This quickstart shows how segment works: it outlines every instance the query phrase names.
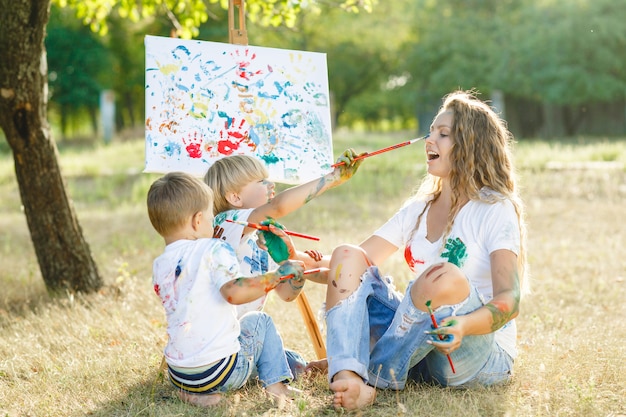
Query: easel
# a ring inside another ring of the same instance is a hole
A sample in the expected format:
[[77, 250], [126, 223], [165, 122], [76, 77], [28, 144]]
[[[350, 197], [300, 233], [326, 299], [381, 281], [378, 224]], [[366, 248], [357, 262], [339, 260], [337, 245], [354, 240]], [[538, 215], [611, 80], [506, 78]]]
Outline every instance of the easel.
[[[248, 45], [248, 39], [245, 24], [245, 0], [229, 0], [228, 18], [229, 20], [229, 44]], [[302, 290], [296, 300], [298, 306], [311, 340], [318, 359], [326, 358], [326, 351], [325, 344], [307, 298], [303, 290]], [[235, 19], [235, 8], [237, 8], [237, 22]]]
[[[229, 0], [228, 18], [229, 24], [229, 43], [243, 45], [248, 45], [247, 32], [245, 26], [245, 0]], [[237, 25], [235, 25], [235, 6], [238, 10], [238, 14]]]

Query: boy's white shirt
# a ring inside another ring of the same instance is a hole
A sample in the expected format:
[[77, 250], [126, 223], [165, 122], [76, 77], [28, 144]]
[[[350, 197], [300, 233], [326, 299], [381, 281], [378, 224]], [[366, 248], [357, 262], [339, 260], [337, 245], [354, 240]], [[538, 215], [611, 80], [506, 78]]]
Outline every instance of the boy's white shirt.
[[[225, 220], [242, 221], [247, 222], [248, 218], [254, 210], [252, 207], [248, 209], [236, 209], [225, 211], [215, 216], [214, 225], [216, 229], [214, 236], [227, 243], [234, 248], [239, 262], [241, 276], [248, 277], [266, 273], [275, 269], [279, 266], [273, 261], [268, 252], [259, 248], [257, 242], [258, 237], [255, 230], [242, 236], [245, 226], [236, 223], [228, 222]], [[265, 303], [267, 296], [265, 295], [249, 303], [236, 306], [238, 318], [242, 316], [246, 313], [252, 311], [261, 311]]]
[[[428, 268], [434, 264], [444, 261], [455, 263], [453, 257], [465, 254], [462, 265], [458, 265], [478, 291], [486, 303], [493, 297], [490, 254], [496, 250], [505, 249], [520, 254], [520, 235], [518, 218], [511, 200], [503, 200], [493, 204], [471, 200], [458, 212], [444, 248], [441, 238], [434, 243], [426, 239], [427, 229], [426, 221], [428, 210], [423, 215], [418, 229], [411, 235], [419, 215], [424, 209], [425, 201], [413, 201], [404, 206], [390, 219], [374, 233], [396, 246], [404, 250], [404, 257], [416, 278]], [[515, 320], [511, 321], [495, 332], [495, 341], [513, 358], [517, 357], [516, 340], [517, 331]], [[485, 188], [480, 192], [485, 195], [491, 194], [499, 195], [492, 190]]]
[[240, 276], [237, 258], [232, 248], [217, 239], [198, 239], [196, 240], [179, 240], [167, 245], [163, 253], [153, 261], [153, 280], [154, 290], [160, 298], [166, 313], [168, 341], [164, 351], [168, 364], [180, 367], [196, 367], [206, 365], [231, 355], [241, 349], [238, 340], [240, 329], [235, 307], [226, 301], [219, 290], [224, 284]]

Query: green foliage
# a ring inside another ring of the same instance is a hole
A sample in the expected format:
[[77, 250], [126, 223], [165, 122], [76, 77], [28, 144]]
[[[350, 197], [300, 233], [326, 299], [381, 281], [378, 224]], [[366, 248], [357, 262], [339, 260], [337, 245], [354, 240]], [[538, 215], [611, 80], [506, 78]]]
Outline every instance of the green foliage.
[[60, 9], [52, 7], [46, 42], [49, 77], [49, 90], [51, 103], [58, 108], [62, 119], [62, 131], [65, 132], [69, 117], [78, 115], [83, 108], [94, 109], [98, 107], [100, 91], [111, 86], [113, 78], [112, 73], [101, 70], [111, 67], [111, 55], [98, 36], [94, 34], [87, 28], [79, 24]]
[[[443, 2], [432, 0], [400, 0], [389, 2], [346, 0], [322, 1], [246, 0], [247, 37], [253, 45], [322, 52], [327, 54], [334, 126], [415, 126], [417, 116], [422, 124], [429, 121], [442, 96], [457, 88], [478, 89], [486, 100], [494, 90], [502, 91], [507, 99], [520, 103], [535, 103], [538, 113], [548, 104], [563, 115], [566, 135], [576, 133], [577, 106], [624, 101], [626, 94], [626, 63], [622, 57], [626, 46], [626, 8], [611, 0], [450, 0]], [[124, 75], [115, 79], [115, 90], [124, 97], [123, 107], [133, 107], [138, 115], [143, 105], [142, 38], [144, 33], [189, 37], [226, 42], [228, 38], [227, 18], [228, 0], [124, 0], [106, 1], [52, 0], [56, 4], [73, 8], [81, 19], [103, 34], [109, 30], [106, 40], [116, 59], [113, 70]], [[526, 132], [538, 132], [528, 123], [547, 123], [529, 115], [519, 115]], [[139, 117], [126, 116], [130, 124]]]
[[[511, 74], [509, 88], [503, 83], [503, 91], [518, 89], [521, 95], [538, 97], [549, 103], [575, 105], [590, 102], [599, 102], [623, 99], [626, 94], [626, 68], [622, 54], [626, 47], [626, 27], [622, 24], [626, 19], [626, 8], [611, 0], [561, 1], [533, 2], [520, 10], [520, 25], [511, 25], [510, 40], [515, 43], [516, 49], [509, 62], [503, 69]], [[532, 31], [523, 23], [530, 23], [539, 30]]]
[[[393, 2], [380, 2], [371, 13], [349, 14], [338, 8], [327, 5], [319, 4], [314, 8], [308, 8], [300, 13], [297, 27], [291, 29], [281, 28], [273, 30], [262, 29], [257, 32], [253, 26], [248, 29], [253, 35], [255, 44], [282, 48], [314, 51], [326, 53], [327, 58], [333, 117], [341, 125], [353, 126], [357, 121], [365, 120], [370, 121], [382, 120], [402, 114], [397, 101], [393, 101], [387, 95], [390, 79], [396, 79], [398, 64], [403, 60], [402, 45], [410, 40], [410, 26], [412, 22], [412, 16], [406, 12], [411, 0], [404, 0]], [[410, 111], [404, 114], [410, 119]]]
[[415, 37], [419, 41], [409, 46], [406, 68], [413, 76], [413, 86], [427, 90], [430, 96], [439, 97], [454, 88], [475, 88], [487, 94], [496, 89], [514, 96], [540, 100], [548, 103], [573, 105], [622, 99], [626, 94], [626, 66], [623, 59], [623, 52], [626, 47], [626, 28], [622, 23], [626, 18], [626, 8], [611, 0], [542, 1], [538, 0], [504, 1], [451, 1], [443, 3], [430, 0], [417, 1], [414, 11], [419, 20], [415, 27]]
[[[115, 11], [120, 17], [129, 19], [135, 22], [158, 15], [167, 16], [171, 23], [177, 36], [188, 39], [198, 36], [200, 25], [208, 20], [210, 10], [213, 5], [228, 9], [229, 4], [228, 0], [117, 0], [94, 0], [90, 1], [76, 0], [51, 0], [62, 7], [70, 7], [76, 10], [77, 16], [95, 32], [105, 35], [109, 30], [107, 19]], [[263, 26], [275, 26], [284, 25], [288, 27], [295, 26], [297, 16], [301, 11], [304, 4], [311, 7], [316, 7], [316, 2], [307, 3], [302, 1], [284, 0], [246, 0], [245, 5], [247, 16], [251, 22], [257, 23]], [[327, 2], [350, 12], [357, 12], [362, 9], [370, 12], [377, 0], [344, 0], [335, 2]]]

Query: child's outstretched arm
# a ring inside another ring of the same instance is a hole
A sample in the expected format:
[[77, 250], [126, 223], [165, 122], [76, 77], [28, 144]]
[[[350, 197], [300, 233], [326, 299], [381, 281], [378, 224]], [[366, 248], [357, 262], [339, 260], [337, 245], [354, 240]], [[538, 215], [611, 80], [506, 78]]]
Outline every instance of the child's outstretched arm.
[[242, 277], [229, 281], [220, 288], [221, 295], [230, 303], [236, 305], [248, 303], [261, 297], [277, 287], [283, 279], [287, 281], [291, 280], [304, 282], [304, 264], [300, 261], [294, 261], [286, 260], [278, 269], [263, 274], [251, 277]]
[[350, 179], [357, 171], [364, 159], [354, 161], [358, 154], [352, 149], [346, 149], [336, 161], [346, 163], [334, 168], [331, 172], [319, 178], [303, 184], [289, 188], [276, 195], [271, 201], [257, 208], [249, 215], [248, 222], [257, 223], [263, 221], [268, 217], [275, 218], [280, 218], [296, 210], [314, 198], [320, 195], [326, 191], [342, 184]]

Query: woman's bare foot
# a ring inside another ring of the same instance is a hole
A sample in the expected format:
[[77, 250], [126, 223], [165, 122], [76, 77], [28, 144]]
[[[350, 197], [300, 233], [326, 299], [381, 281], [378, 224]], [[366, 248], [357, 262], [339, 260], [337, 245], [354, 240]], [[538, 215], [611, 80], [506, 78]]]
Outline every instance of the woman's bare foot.
[[194, 394], [183, 391], [178, 391], [177, 394], [180, 399], [184, 402], [197, 406], [202, 407], [211, 407], [217, 405], [220, 401], [222, 397], [220, 393], [210, 394]]
[[343, 408], [347, 410], [355, 410], [369, 406], [374, 403], [376, 395], [376, 389], [364, 383], [361, 377], [349, 371], [341, 371], [334, 376], [334, 381], [330, 384], [330, 389], [334, 392], [333, 405], [336, 408]]
[[304, 370], [305, 375], [312, 375], [323, 374], [327, 373], [328, 367], [328, 362], [326, 358], [320, 360], [308, 362]]
[[298, 395], [303, 394], [301, 390], [294, 388], [286, 384], [279, 382], [265, 387], [266, 393], [271, 397], [276, 398], [282, 400], [292, 400]]

